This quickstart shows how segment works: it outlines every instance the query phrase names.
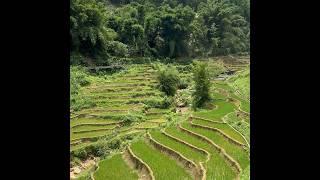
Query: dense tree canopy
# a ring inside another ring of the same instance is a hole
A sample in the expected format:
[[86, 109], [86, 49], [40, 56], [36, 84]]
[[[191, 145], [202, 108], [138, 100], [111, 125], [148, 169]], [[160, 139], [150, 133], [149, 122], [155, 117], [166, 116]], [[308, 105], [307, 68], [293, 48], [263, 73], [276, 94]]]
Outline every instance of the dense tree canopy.
[[96, 63], [108, 63], [108, 59], [115, 57], [145, 57], [170, 58], [200, 56], [210, 56], [240, 53], [249, 51], [249, 21], [250, 17], [249, 6], [249, 0], [71, 0], [70, 26], [71, 46], [72, 54], [77, 54], [94, 59], [98, 59]]

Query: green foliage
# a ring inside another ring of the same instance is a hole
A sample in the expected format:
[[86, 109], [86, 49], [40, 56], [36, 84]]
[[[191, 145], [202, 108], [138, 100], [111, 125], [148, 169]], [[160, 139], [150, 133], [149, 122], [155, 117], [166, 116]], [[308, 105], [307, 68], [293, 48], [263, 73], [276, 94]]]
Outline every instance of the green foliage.
[[199, 62], [194, 66], [193, 78], [195, 82], [195, 90], [193, 94], [193, 103], [192, 103], [194, 108], [201, 107], [207, 102], [212, 99], [211, 98], [209, 92], [211, 84], [210, 82], [208, 69], [207, 68], [207, 63]]
[[81, 148], [82, 149], [78, 149], [74, 151], [72, 151], [71, 156], [78, 158], [81, 160], [83, 160], [87, 159], [88, 155], [87, 151], [85, 149]]
[[160, 90], [169, 96], [174, 96], [175, 92], [176, 94], [177, 87], [179, 80], [179, 73], [174, 66], [167, 66], [163, 65], [165, 66], [161, 66], [158, 68], [157, 77], [159, 83], [158, 85]]
[[129, 125], [133, 123], [141, 121], [143, 117], [142, 116], [142, 115], [135, 113], [129, 112], [129, 113], [121, 118], [122, 122], [123, 121], [125, 125]]
[[190, 82], [185, 78], [180, 78], [177, 84], [177, 88], [180, 89], [186, 89], [188, 86]]
[[169, 107], [173, 104], [173, 98], [168, 96], [164, 96], [163, 98], [157, 96], [152, 98], [151, 98], [144, 101], [144, 103], [146, 106], [146, 108], [158, 108], [165, 109]]
[[116, 154], [110, 158], [103, 160], [99, 162], [99, 168], [94, 174], [94, 178], [97, 180], [107, 180], [105, 179], [112, 180], [120, 180], [118, 179], [125, 180], [129, 180], [138, 179], [138, 176], [135, 171], [132, 171], [125, 162], [121, 156], [121, 154]]
[[[93, 58], [94, 63], [103, 64], [109, 64], [108, 60], [112, 57], [152, 57], [167, 58], [188, 57], [229, 54], [232, 53], [240, 53], [249, 51], [249, 42], [250, 34], [249, 30], [250, 12], [248, 0], [232, 0], [228, 1], [206, 0], [121, 0], [111, 0], [111, 4], [100, 0], [71, 0], [70, 11], [70, 22], [71, 50], [87, 57]], [[77, 62], [73, 57], [72, 63]]]
[[82, 109], [82, 108], [91, 107], [95, 105], [91, 100], [82, 95], [81, 88], [82, 86], [86, 86], [90, 84], [90, 82], [88, 78], [88, 75], [84, 68], [83, 68], [79, 66], [71, 66], [70, 71], [70, 108], [76, 111]]
[[[154, 148], [151, 147], [146, 143], [142, 141], [138, 141], [138, 142], [132, 144], [131, 148], [134, 154], [144, 161], [144, 162], [148, 164], [152, 170], [156, 179], [162, 180], [173, 179], [179, 179], [190, 180], [192, 179], [190, 175], [181, 167], [179, 166], [175, 160], [167, 156]], [[170, 171], [167, 170], [170, 169]]]

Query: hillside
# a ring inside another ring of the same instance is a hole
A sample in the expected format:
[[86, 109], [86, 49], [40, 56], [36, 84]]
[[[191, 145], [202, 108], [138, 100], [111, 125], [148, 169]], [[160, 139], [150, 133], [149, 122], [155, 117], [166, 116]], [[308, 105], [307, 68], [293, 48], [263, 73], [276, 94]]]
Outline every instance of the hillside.
[[[161, 63], [151, 63], [127, 65], [125, 69], [114, 72], [90, 72], [76, 68], [71, 69], [79, 74], [87, 74], [80, 79], [85, 79], [83, 85], [78, 87], [77, 92], [88, 102], [72, 108], [71, 119], [71, 139], [70, 143], [71, 151], [71, 167], [70, 172], [73, 179], [83, 179], [92, 177], [96, 180], [103, 179], [118, 179], [122, 177], [129, 179], [197, 179], [201, 178], [208, 179], [223, 179], [248, 178], [249, 164], [250, 120], [246, 108], [242, 108], [244, 104], [250, 104], [247, 100], [238, 95], [236, 89], [228, 85], [233, 83], [244, 82], [242, 75], [248, 64], [240, 68], [225, 80], [217, 80], [217, 77], [224, 73], [233, 66], [223, 61], [224, 57], [206, 60], [210, 73], [211, 84], [210, 93], [213, 98], [206, 107], [195, 110], [191, 108], [191, 95], [194, 90], [195, 86], [192, 80], [193, 76], [193, 64], [171, 64], [178, 70], [180, 78], [187, 82], [187, 87], [178, 90], [176, 95], [170, 99], [158, 89], [157, 68]], [[239, 63], [235, 58], [232, 63]], [[115, 171], [120, 167], [123, 171]]]

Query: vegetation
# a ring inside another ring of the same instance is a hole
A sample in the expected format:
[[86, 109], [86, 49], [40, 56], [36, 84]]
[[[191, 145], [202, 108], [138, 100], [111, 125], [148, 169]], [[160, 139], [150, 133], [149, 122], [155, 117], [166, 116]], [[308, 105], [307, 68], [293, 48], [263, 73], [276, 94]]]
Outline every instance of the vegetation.
[[[103, 0], [70, 0], [70, 42], [71, 46], [70, 59], [70, 111], [71, 115], [70, 126], [70, 179], [91, 179], [90, 175], [91, 169], [85, 168], [88, 160], [93, 160], [101, 166], [94, 174], [95, 179], [138, 179], [137, 168], [131, 169], [133, 162], [120, 154], [129, 145], [135, 154], [151, 167], [156, 179], [192, 179], [190, 173], [175, 160], [149, 144], [146, 140], [145, 133], [149, 132], [154, 139], [180, 153], [196, 163], [203, 162], [207, 179], [227, 180], [234, 179], [239, 175], [223, 155], [209, 143], [178, 129], [179, 124], [191, 131], [207, 137], [226, 150], [227, 154], [240, 164], [243, 170], [240, 179], [248, 179], [250, 172], [250, 159], [248, 150], [230, 142], [227, 138], [216, 132], [192, 126], [187, 120], [191, 115], [215, 121], [225, 122], [222, 124], [194, 119], [193, 123], [218, 128], [226, 134], [242, 143], [246, 141], [237, 131], [250, 141], [250, 75], [248, 55], [250, 51], [250, 33], [249, 29], [250, 19], [249, 0]], [[164, 135], [162, 130], [177, 138], [206, 151], [208, 154], [201, 153]], [[94, 69], [86, 67], [104, 66]]]
[[117, 180], [121, 179], [126, 180], [131, 180], [138, 179], [138, 176], [136, 172], [135, 172], [131, 169], [128, 166], [124, 161], [121, 156], [121, 154], [117, 154], [108, 159], [100, 161], [99, 165], [99, 169], [94, 173], [94, 178], [97, 180], [106, 180], [104, 179], [113, 180]]
[[185, 123], [184, 122], [183, 127], [188, 129], [192, 131], [207, 137], [217, 144], [219, 146], [225, 149], [227, 153], [237, 161], [243, 169], [247, 167], [249, 164], [249, 158], [248, 154], [243, 148], [232, 143], [228, 141], [220, 134], [214, 131], [212, 131], [205, 129], [199, 129], [201, 128], [191, 126], [190, 124]]
[[[216, 75], [224, 71], [224, 67], [216, 60], [207, 60], [208, 82], [214, 87], [209, 89], [208, 94], [214, 99], [210, 99], [204, 104], [209, 104], [211, 108], [206, 105], [198, 108], [196, 112], [191, 110], [192, 95], [196, 90], [196, 82], [192, 79], [193, 71], [201, 62], [195, 59], [193, 64], [157, 63], [136, 65], [130, 63], [125, 70], [110, 73], [101, 71], [97, 73], [87, 71], [79, 66], [73, 66], [78, 85], [77, 94], [95, 104], [94, 106], [88, 106], [77, 109], [72, 106], [72, 118], [70, 123], [71, 141], [71, 167], [80, 166], [86, 160], [93, 157], [100, 157], [104, 168], [112, 165], [109, 160], [115, 154], [123, 151], [126, 146], [133, 146], [135, 139], [150, 131], [152, 137], [159, 142], [175, 150], [196, 163], [203, 162], [207, 173], [207, 179], [234, 179], [237, 174], [225, 158], [210, 144], [175, 128], [175, 124], [183, 123], [183, 126], [194, 132], [206, 136], [222, 147], [226, 149], [227, 154], [234, 158], [244, 169], [249, 163], [248, 152], [236, 145], [231, 143], [224, 137], [217, 133], [199, 128], [187, 127], [188, 123], [185, 123], [190, 114], [214, 121], [225, 121], [242, 134], [248, 139], [250, 135], [249, 116], [238, 109], [249, 105], [248, 101], [235, 93], [235, 89], [224, 81], [217, 82], [212, 80]], [[168, 158], [173, 165], [172, 169], [179, 168], [178, 172], [170, 172], [169, 176], [175, 179], [186, 178], [192, 178], [176, 161], [160, 151], [145, 143], [141, 140], [148, 149], [150, 155], [140, 154], [141, 158], [150, 166], [153, 171], [157, 171], [159, 176], [167, 179], [168, 173], [158, 168], [168, 168]], [[162, 66], [165, 71], [171, 67], [178, 78], [174, 95], [170, 96], [156, 87], [157, 81], [157, 66]], [[193, 120], [193, 123], [218, 128], [231, 137], [245, 144], [245, 141], [239, 133], [226, 124], [213, 123], [201, 120]], [[181, 143], [175, 141], [162, 134], [159, 129], [165, 128], [167, 132], [177, 138], [207, 151], [209, 156], [201, 153]], [[160, 163], [151, 167], [151, 153], [153, 158], [157, 156]], [[109, 176], [113, 173], [100, 170], [100, 176]], [[185, 88], [179, 88], [179, 83], [184, 79], [183, 83], [187, 84]], [[87, 178], [83, 174], [89, 170], [81, 170], [80, 178]], [[248, 169], [241, 177], [248, 177]], [[180, 114], [181, 109], [186, 108], [184, 114]], [[231, 76], [227, 83], [230, 83], [234, 76]], [[128, 163], [119, 156], [122, 163]], [[135, 169], [130, 169], [126, 174], [131, 173]], [[234, 77], [240, 77], [236, 73]], [[136, 153], [137, 149], [132, 148]]]
[[204, 162], [206, 158], [207, 157], [203, 154], [195, 150], [190, 148], [190, 147], [185, 145], [181, 143], [176, 142], [175, 140], [171, 139], [160, 132], [158, 131], [154, 131], [150, 133], [152, 137], [153, 138], [158, 142], [178, 152], [179, 152], [187, 158], [195, 162], [203, 161]]
[[171, 96], [175, 95], [178, 85], [179, 81], [179, 75], [178, 77], [179, 72], [172, 66], [159, 66], [158, 70], [158, 74], [157, 78], [159, 82], [159, 89], [166, 94], [166, 95]]
[[170, 127], [166, 129], [167, 133], [177, 138], [193, 145], [197, 147], [207, 151], [211, 155], [209, 160], [206, 164], [207, 175], [207, 179], [234, 179], [236, 174], [235, 173], [230, 166], [226, 161], [220, 154], [220, 153], [209, 144], [204, 141], [200, 140], [197, 138], [193, 136], [178, 130], [178, 129], [174, 127]]
[[217, 123], [213, 123], [208, 121], [205, 121], [196, 119], [192, 121], [195, 124], [197, 124], [210, 127], [219, 129], [220, 130], [231, 137], [232, 138], [244, 144], [246, 144], [246, 142], [242, 136], [231, 128], [231, 127], [226, 124]]
[[140, 158], [149, 165], [153, 172], [156, 179], [162, 180], [173, 179], [171, 180], [184, 179], [192, 179], [188, 173], [181, 167], [178, 165], [176, 161], [168, 157], [159, 151], [142, 141], [138, 141], [138, 142], [132, 144], [131, 148], [132, 148], [134, 154]]
[[195, 88], [195, 90], [193, 96], [193, 104], [194, 108], [201, 107], [207, 102], [211, 100], [211, 98], [209, 92], [211, 84], [209, 78], [209, 74], [206, 63], [198, 62], [195, 66], [193, 74], [194, 74]]
[[118, 63], [129, 57], [139, 57], [172, 58], [202, 56], [223, 55], [247, 52], [249, 51], [249, 38], [250, 34], [249, 29], [249, 0], [244, 0], [230, 1], [226, 0], [220, 1], [216, 0], [186, 1], [176, 0], [172, 1], [136, 0], [127, 1], [123, 0], [119, 1], [111, 0], [104, 1], [98, 0], [71, 0], [70, 9], [70, 27], [72, 59], [72, 64], [107, 64]]

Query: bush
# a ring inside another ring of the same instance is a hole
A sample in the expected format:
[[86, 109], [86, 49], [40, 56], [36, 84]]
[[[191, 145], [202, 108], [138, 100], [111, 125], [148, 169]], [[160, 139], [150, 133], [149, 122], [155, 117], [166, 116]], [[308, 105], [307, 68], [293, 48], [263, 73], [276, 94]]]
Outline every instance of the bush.
[[121, 57], [126, 57], [130, 54], [128, 54], [128, 49], [127, 45], [122, 43], [118, 41], [108, 41], [106, 44], [106, 48], [108, 53], [112, 56]]
[[[90, 84], [90, 82], [87, 77], [88, 76], [87, 72], [83, 67], [79, 66], [71, 66], [70, 71], [70, 80], [71, 88], [78, 88], [81, 86], [85, 86]], [[70, 91], [73, 92], [75, 91]], [[72, 90], [74, 89], [70, 89]]]
[[92, 145], [87, 147], [86, 149], [88, 153], [89, 154], [90, 154], [96, 157], [102, 157], [108, 154], [109, 154], [110, 148], [108, 147], [106, 142], [104, 141], [98, 141], [98, 142]]
[[142, 115], [135, 113], [133, 113], [129, 112], [128, 114], [122, 117], [121, 118], [121, 119], [125, 125], [129, 125], [135, 122], [138, 122], [142, 120], [143, 119]]
[[185, 78], [181, 78], [178, 82], [177, 87], [179, 89], [186, 89], [188, 86], [188, 82]]
[[162, 105], [163, 99], [159, 97], [155, 97], [148, 99], [144, 100], [144, 104], [148, 107], [146, 108], [160, 108]]
[[168, 108], [173, 104], [174, 100], [172, 97], [165, 96], [162, 101], [160, 108], [164, 109]]
[[78, 65], [83, 64], [84, 58], [80, 53], [72, 53], [70, 56], [70, 64], [73, 65]]
[[159, 108], [164, 109], [170, 107], [173, 103], [173, 99], [172, 97], [164, 96], [164, 98], [156, 97], [149, 99], [145, 100], [144, 103], [146, 107], [146, 109], [153, 108]]
[[177, 85], [179, 81], [179, 74], [175, 67], [171, 66], [160, 66], [158, 69], [157, 78], [159, 82], [159, 89], [167, 95], [169, 96], [173, 96], [176, 92], [177, 88]]
[[88, 155], [87, 151], [83, 148], [79, 149], [78, 149], [72, 152], [72, 156], [76, 157], [75, 158], [75, 159], [78, 158], [82, 160], [83, 160], [87, 159]]
[[206, 68], [208, 67], [207, 63], [201, 62], [197, 62], [194, 68], [193, 76], [195, 83], [195, 90], [193, 94], [193, 103], [192, 103], [194, 108], [201, 107], [207, 102], [211, 100], [211, 98], [209, 92], [211, 84], [210, 82], [208, 69]]
[[115, 138], [117, 139], [114, 139], [108, 143], [108, 147], [113, 150], [118, 149], [120, 149], [121, 145], [121, 140], [119, 138]]

